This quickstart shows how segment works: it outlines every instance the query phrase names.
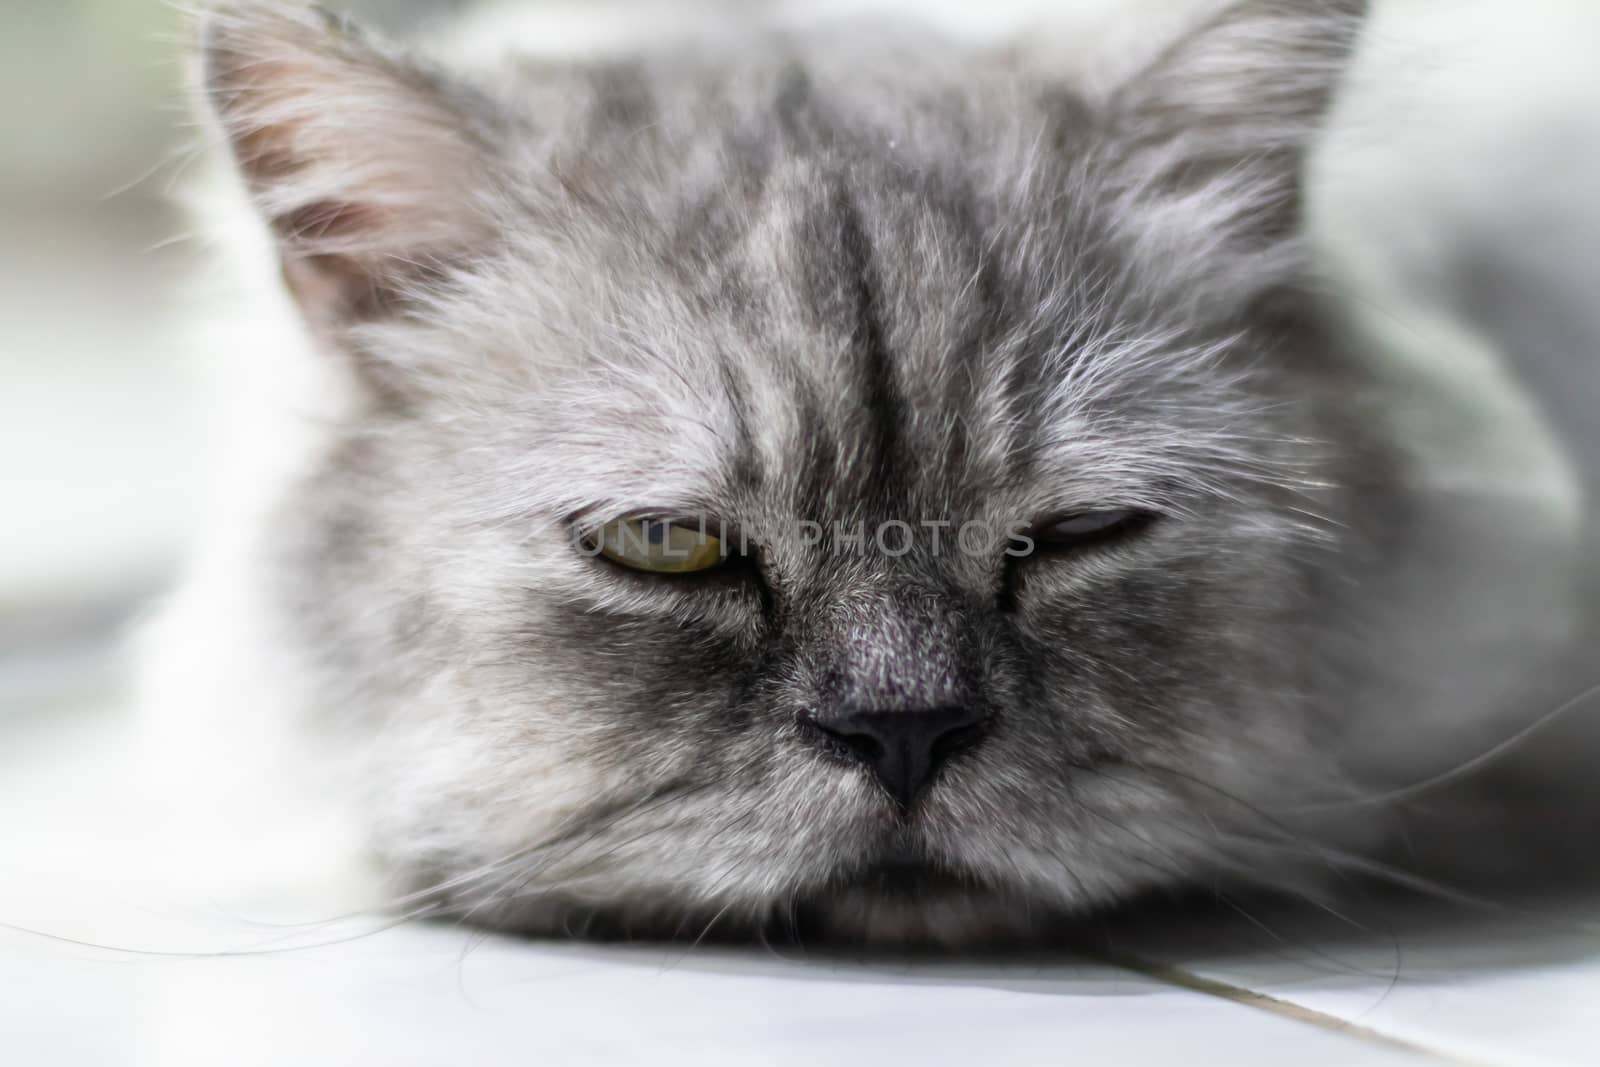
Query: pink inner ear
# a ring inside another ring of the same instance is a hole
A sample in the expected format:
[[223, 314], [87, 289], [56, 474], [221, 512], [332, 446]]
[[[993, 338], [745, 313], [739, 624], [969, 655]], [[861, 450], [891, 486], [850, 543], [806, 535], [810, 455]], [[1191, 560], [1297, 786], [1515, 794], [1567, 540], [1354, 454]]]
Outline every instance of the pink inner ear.
[[325, 199], [303, 205], [288, 212], [274, 221], [283, 237], [291, 241], [307, 241], [319, 243], [335, 243], [341, 238], [350, 238], [362, 233], [376, 233], [386, 223], [386, 213], [374, 205], [331, 199]]
[[386, 299], [385, 290], [373, 272], [351, 257], [325, 254], [290, 254], [283, 256], [281, 270], [285, 285], [314, 327], [332, 327], [338, 324], [371, 317], [380, 311]]
[[337, 249], [342, 243], [359, 250], [367, 243], [362, 237], [380, 232], [388, 213], [377, 205], [327, 198], [296, 207], [272, 221], [284, 242], [282, 275], [288, 288], [310, 318], [328, 322], [363, 318], [379, 312], [384, 299], [381, 265], [372, 254], [317, 251], [311, 249]]
[[461, 97], [445, 80], [393, 50], [340, 28], [304, 6], [263, 1], [224, 6], [204, 21], [205, 85], [248, 189], [279, 240], [289, 287], [315, 315], [361, 312], [426, 268], [422, 266], [470, 245], [484, 234], [487, 223], [465, 191], [484, 176], [488, 142], [472, 137], [472, 117], [460, 108]]

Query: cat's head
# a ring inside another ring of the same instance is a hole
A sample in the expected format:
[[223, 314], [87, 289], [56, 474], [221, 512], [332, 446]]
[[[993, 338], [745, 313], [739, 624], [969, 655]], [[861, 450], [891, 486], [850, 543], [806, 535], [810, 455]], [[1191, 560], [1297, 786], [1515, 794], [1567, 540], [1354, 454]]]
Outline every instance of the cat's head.
[[603, 926], [646, 934], [808, 919], [847, 937], [950, 940], [999, 937], [1154, 886], [1237, 872], [1268, 857], [1228, 834], [1239, 814], [1325, 775], [1329, 722], [1305, 697], [1322, 652], [1313, 623], [1341, 526], [1327, 418], [1316, 402], [1318, 340], [1299, 300], [1301, 172], [1360, 22], [1356, 0], [1242, 0], [1190, 30], [1118, 90], [1093, 96], [1012, 58], [902, 33], [773, 35], [601, 61], [445, 70], [314, 14], [253, 3], [207, 20], [204, 85], [248, 188], [279, 242], [285, 277], [325, 355], [346, 370], [354, 398], [262, 540], [282, 636], [325, 721], [360, 752], [376, 847], [399, 869], [487, 921], [554, 932]]

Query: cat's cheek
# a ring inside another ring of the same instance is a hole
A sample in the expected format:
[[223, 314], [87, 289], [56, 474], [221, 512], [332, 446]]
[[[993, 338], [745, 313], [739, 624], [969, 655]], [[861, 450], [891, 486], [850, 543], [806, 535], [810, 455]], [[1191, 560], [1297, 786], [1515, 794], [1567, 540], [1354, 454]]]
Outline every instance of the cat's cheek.
[[389, 725], [368, 748], [370, 804], [377, 813], [377, 837], [398, 840], [424, 836], [429, 828], [461, 835], [462, 842], [493, 840], [506, 849], [539, 839], [621, 785], [625, 778], [587, 758], [573, 730], [561, 723], [550, 708], [511, 707], [496, 709], [435, 708], [431, 714], [419, 710]]

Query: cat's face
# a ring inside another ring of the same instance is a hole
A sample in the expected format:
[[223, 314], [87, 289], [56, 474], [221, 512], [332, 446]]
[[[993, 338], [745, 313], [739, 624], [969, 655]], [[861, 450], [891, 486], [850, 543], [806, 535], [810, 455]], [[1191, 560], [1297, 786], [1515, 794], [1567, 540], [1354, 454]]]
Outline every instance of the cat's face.
[[[698, 934], [715, 919], [734, 927], [797, 921], [850, 937], [955, 941], [1022, 935], [1066, 913], [1241, 866], [1222, 830], [1244, 808], [1324, 774], [1324, 724], [1306, 701], [1318, 572], [1340, 539], [1323, 422], [1302, 373], [1316, 339], [1275, 289], [1290, 283], [1300, 146], [1323, 109], [1351, 24], [1294, 12], [1327, 5], [1250, 3], [1170, 51], [1138, 85], [1092, 105], [1045, 77], [930, 41], [851, 53], [826, 37], [585, 69], [504, 71], [455, 83], [306, 18], [251, 13], [212, 24], [208, 82], [252, 188], [283, 241], [287, 277], [331, 358], [348, 359], [360, 398], [281, 513], [271, 574], [300, 665], [363, 763], [377, 847], [420, 888], [431, 884], [482, 920], [536, 930]], [[1217, 62], [1275, 31], [1287, 58], [1320, 57], [1327, 77], [1275, 95]], [[722, 550], [664, 569], [648, 561], [651, 520], [720, 533]], [[623, 528], [647, 535], [628, 552], [596, 552]]]

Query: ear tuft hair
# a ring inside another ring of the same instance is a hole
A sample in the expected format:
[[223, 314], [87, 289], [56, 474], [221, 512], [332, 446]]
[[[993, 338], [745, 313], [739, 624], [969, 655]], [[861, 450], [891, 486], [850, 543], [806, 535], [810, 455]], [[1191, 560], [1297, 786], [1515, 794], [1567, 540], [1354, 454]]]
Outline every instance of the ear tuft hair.
[[252, 197], [279, 240], [287, 280], [309, 314], [322, 319], [356, 315], [416, 271], [482, 239], [488, 225], [486, 172], [494, 155], [486, 115], [466, 91], [319, 8], [246, 0], [201, 16], [201, 86]]

